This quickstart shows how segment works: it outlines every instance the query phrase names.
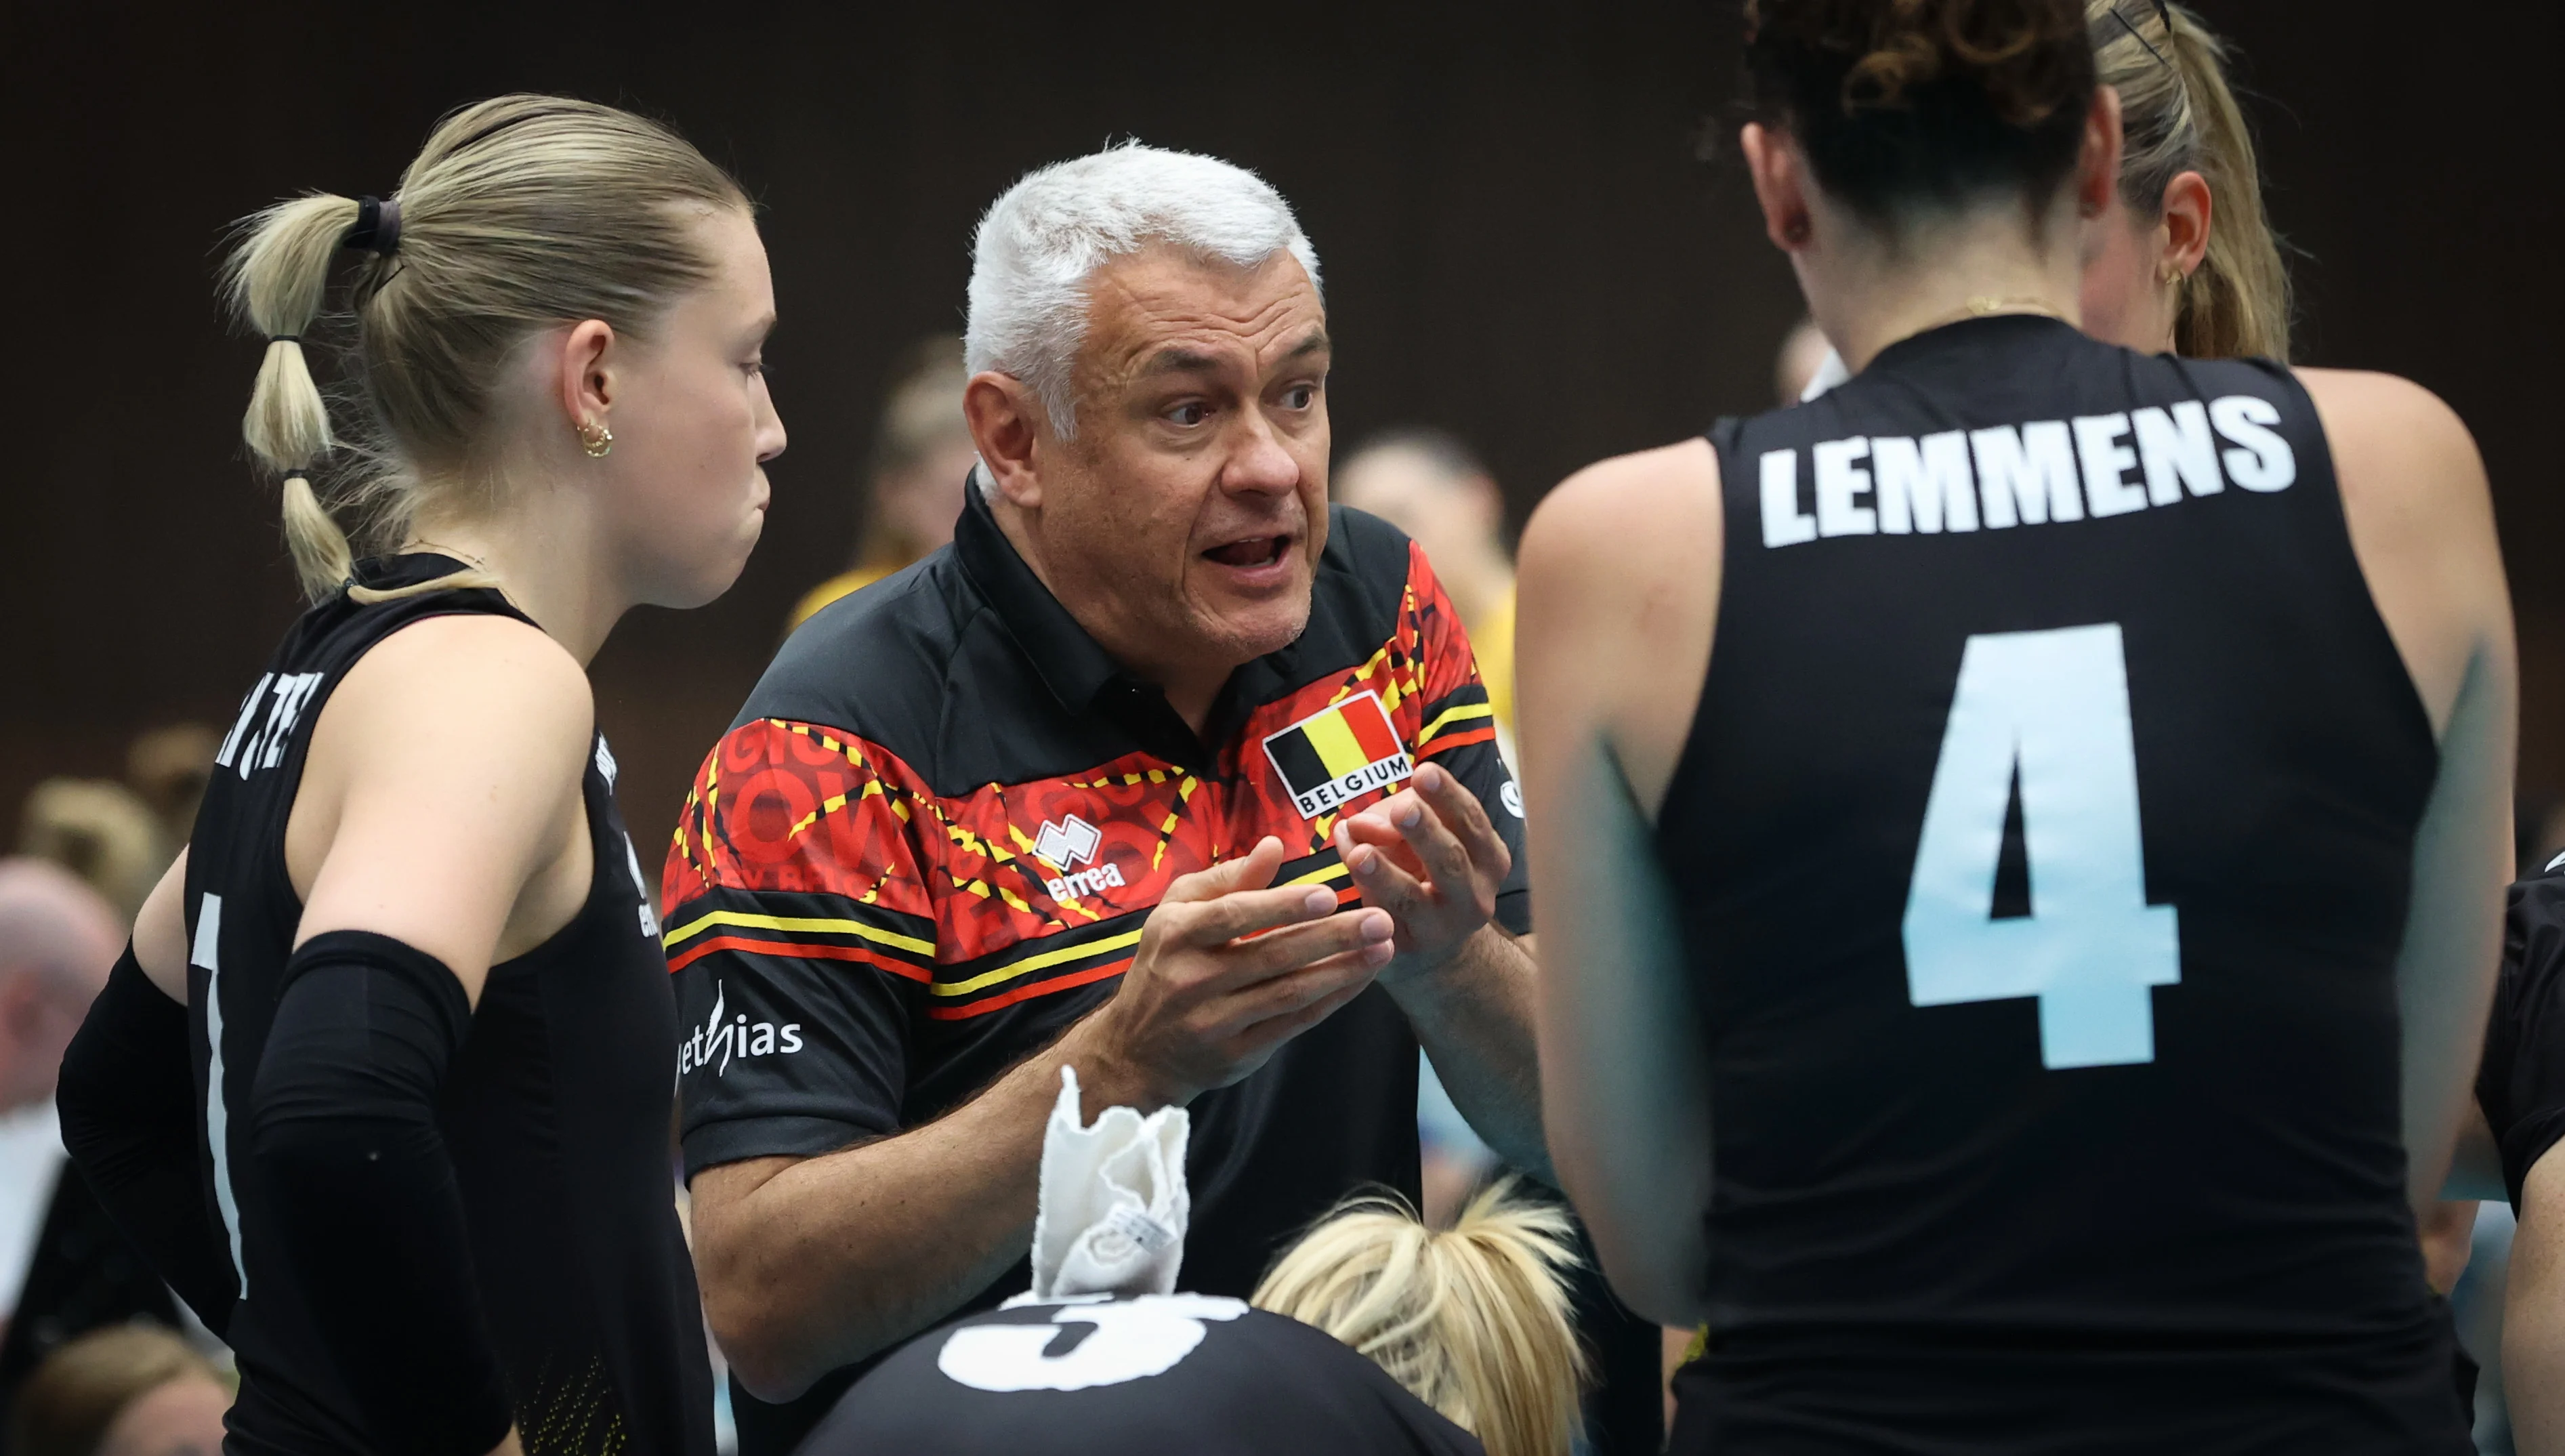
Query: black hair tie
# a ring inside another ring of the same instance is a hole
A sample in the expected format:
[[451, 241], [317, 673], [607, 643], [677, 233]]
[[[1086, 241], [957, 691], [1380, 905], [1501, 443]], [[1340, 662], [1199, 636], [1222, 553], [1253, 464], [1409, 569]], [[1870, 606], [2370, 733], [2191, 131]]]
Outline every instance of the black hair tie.
[[[2134, 21], [2116, 3], [2108, 14], [2158, 62], [2179, 75], [2179, 69], [2170, 58], [2147, 39]], [[2154, 7], [2166, 30], [2169, 45], [2173, 44], [2177, 35], [2172, 18], [2164, 0], [2155, 0]]]
[[398, 246], [401, 223], [400, 206], [397, 197], [387, 200], [368, 195], [359, 198], [357, 219], [342, 241], [345, 249], [370, 252], [383, 257], [392, 257]]

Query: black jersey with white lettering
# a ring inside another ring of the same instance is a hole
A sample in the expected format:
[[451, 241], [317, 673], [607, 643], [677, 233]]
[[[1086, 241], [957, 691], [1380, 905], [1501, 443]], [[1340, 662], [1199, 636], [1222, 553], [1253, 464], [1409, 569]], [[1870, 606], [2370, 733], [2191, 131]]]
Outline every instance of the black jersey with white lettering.
[[2475, 1089], [2477, 1100], [2495, 1141], [2509, 1200], [2517, 1211], [2529, 1170], [2565, 1136], [2565, 854], [2559, 854], [2539, 872], [2509, 887], [2504, 952]]
[[2324, 433], [2306, 392], [2282, 365], [2139, 356], [2036, 316], [1954, 324], [1895, 344], [1854, 379], [1811, 403], [1714, 429], [1727, 500], [1724, 589], [1704, 696], [1657, 828], [1712, 1061], [1715, 1187], [1706, 1216], [1713, 1336], [1685, 1440], [1760, 1450], [2466, 1451], [2406, 1202], [2394, 965], [2406, 915], [2414, 835], [2438, 769], [2433, 729], [2354, 559]]
[[[591, 890], [577, 918], [539, 948], [490, 969], [468, 1036], [447, 1073], [438, 1121], [459, 1182], [482, 1306], [528, 1456], [556, 1453], [711, 1453], [710, 1377], [695, 1284], [675, 1217], [668, 1138], [677, 1022], [655, 924], [613, 798], [614, 761], [598, 736], [582, 787], [594, 857]], [[239, 1290], [227, 1332], [242, 1374], [226, 1449], [257, 1454], [373, 1451], [302, 1294], [250, 1151], [249, 1098], [303, 908], [286, 869], [284, 838], [316, 721], [343, 675], [389, 633], [426, 617], [469, 612], [521, 616], [494, 591], [443, 591], [359, 606], [343, 591], [299, 618], [225, 736], [191, 841], [185, 886], [190, 1014], [203, 1115], [200, 1163]], [[376, 589], [422, 584], [461, 569], [447, 557], [413, 555], [360, 565], [357, 580]]]
[[1110, 1302], [1026, 1305], [971, 1316], [908, 1342], [853, 1385], [799, 1450], [801, 1456], [1127, 1456], [1166, 1452], [1222, 1456], [1480, 1456], [1482, 1443], [1396, 1383], [1383, 1369], [1319, 1330], [1229, 1298], [1179, 1294]]

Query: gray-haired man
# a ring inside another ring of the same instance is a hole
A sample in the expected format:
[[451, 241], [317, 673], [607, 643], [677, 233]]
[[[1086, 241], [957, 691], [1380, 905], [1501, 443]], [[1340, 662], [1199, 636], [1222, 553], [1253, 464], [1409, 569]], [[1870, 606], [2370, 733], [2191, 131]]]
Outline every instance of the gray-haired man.
[[697, 1253], [710, 1319], [748, 1394], [797, 1404], [739, 1403], [747, 1456], [787, 1449], [858, 1363], [930, 1325], [1023, 1288], [1042, 1129], [1064, 1063], [1077, 1068], [1088, 1105], [1191, 1106], [1193, 1217], [1181, 1288], [1242, 1296], [1288, 1235], [1367, 1182], [1416, 1191], [1415, 1050], [1420, 1040], [1477, 1127], [1517, 1165], [1540, 1167], [1519, 810], [1464, 631], [1419, 552], [1382, 522], [1326, 507], [1328, 345], [1315, 256], [1279, 194], [1248, 172], [1211, 159], [1129, 145], [1035, 172], [997, 201], [980, 227], [970, 297], [966, 409], [983, 465], [953, 547], [820, 612], [790, 641], [705, 767], [668, 863], [667, 941], [689, 1034], [680, 1065]]

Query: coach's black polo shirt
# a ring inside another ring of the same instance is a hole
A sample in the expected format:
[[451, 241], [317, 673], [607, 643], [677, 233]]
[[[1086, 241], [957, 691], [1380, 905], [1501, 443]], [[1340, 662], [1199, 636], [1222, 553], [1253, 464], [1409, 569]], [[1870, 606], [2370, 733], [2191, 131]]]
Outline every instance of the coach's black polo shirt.
[[[1493, 715], [1461, 624], [1418, 549], [1382, 521], [1335, 507], [1303, 636], [1234, 672], [1198, 737], [1153, 687], [1126, 674], [1037, 579], [973, 491], [951, 547], [818, 612], [789, 640], [699, 774], [665, 867], [665, 938], [682, 1011], [680, 1087], [687, 1171], [760, 1155], [817, 1155], [919, 1124], [967, 1099], [1112, 996], [1150, 910], [1173, 879], [1281, 838], [1290, 853], [1277, 881], [1322, 883], [1359, 902], [1329, 841], [1339, 815], [1379, 801], [1430, 758], [1476, 792], [1516, 854], [1497, 919], [1516, 933], [1529, 929], [1518, 796], [1497, 751]], [[1417, 1195], [1416, 1041], [1394, 1003], [1376, 986], [1280, 1052], [1254, 1076], [1191, 1103], [1191, 1228], [1180, 1288], [1244, 1298], [1275, 1252], [1347, 1192], [1374, 1183]], [[846, 1382], [837, 1377], [783, 1414], [741, 1399], [744, 1456], [785, 1450]], [[1030, 1284], [1022, 1264], [964, 1308], [984, 1308]]]

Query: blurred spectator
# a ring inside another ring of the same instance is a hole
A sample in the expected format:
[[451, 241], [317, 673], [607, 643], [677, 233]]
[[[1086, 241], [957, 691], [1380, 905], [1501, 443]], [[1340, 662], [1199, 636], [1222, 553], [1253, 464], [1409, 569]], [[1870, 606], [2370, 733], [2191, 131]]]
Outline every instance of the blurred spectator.
[[1831, 353], [1831, 345], [1810, 319], [1803, 318], [1784, 339], [1775, 361], [1774, 385], [1776, 402], [1785, 406], [1799, 402]]
[[[176, 1331], [188, 1323], [173, 1294], [106, 1214], [85, 1180], [66, 1163], [54, 1179], [53, 1197], [0, 1343], [0, 1421], [21, 1388], [45, 1359], [74, 1339], [95, 1331], [143, 1323]], [[207, 1348], [220, 1348], [219, 1339], [193, 1326]]]
[[1374, 435], [1334, 469], [1335, 500], [1388, 521], [1422, 546], [1429, 564], [1461, 616], [1511, 755], [1514, 718], [1513, 671], [1516, 608], [1514, 565], [1504, 538], [1505, 502], [1497, 482], [1475, 454], [1454, 435], [1426, 427], [1402, 427]]
[[977, 458], [961, 408], [965, 371], [960, 338], [938, 336], [916, 344], [881, 407], [860, 515], [854, 567], [813, 589], [795, 607], [788, 630], [835, 600], [907, 567], [950, 541], [963, 504], [964, 482]]
[[182, 722], [145, 730], [135, 738], [127, 753], [126, 781], [159, 820], [168, 856], [174, 858], [177, 848], [184, 845], [192, 833], [197, 809], [211, 774], [221, 735], [218, 728], [201, 722]]
[[233, 1393], [221, 1374], [174, 1334], [146, 1327], [129, 1326], [91, 1333], [52, 1353], [21, 1390], [9, 1423], [11, 1456], [218, 1456], [224, 1435], [223, 1418]]
[[41, 782], [30, 792], [21, 816], [18, 852], [62, 866], [104, 896], [127, 926], [175, 852], [151, 808], [131, 790], [114, 781], [55, 777]]
[[120, 951], [124, 933], [115, 910], [96, 891], [59, 865], [28, 858], [0, 859], [0, 1302], [13, 1309], [64, 1155], [53, 1099], [57, 1073], [66, 1048]]

